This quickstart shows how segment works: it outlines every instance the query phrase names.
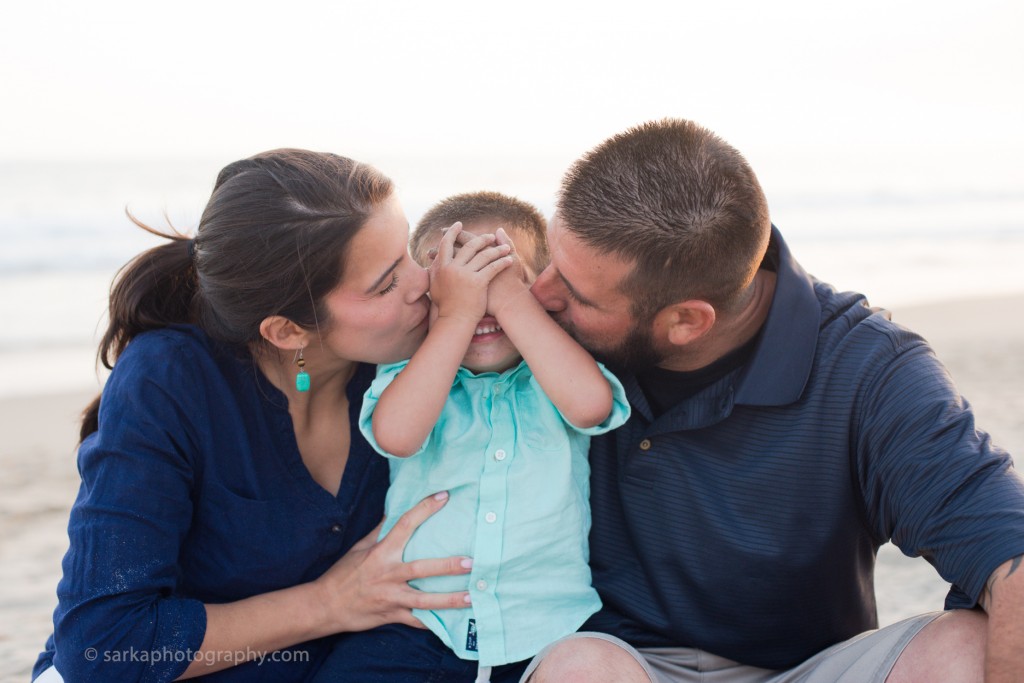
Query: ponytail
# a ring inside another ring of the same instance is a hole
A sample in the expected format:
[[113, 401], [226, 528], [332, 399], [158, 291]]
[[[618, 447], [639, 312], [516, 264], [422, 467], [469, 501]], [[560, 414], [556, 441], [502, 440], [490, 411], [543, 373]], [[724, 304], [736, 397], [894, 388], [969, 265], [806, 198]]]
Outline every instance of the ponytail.
[[[109, 300], [109, 322], [97, 351], [97, 361], [110, 370], [131, 340], [143, 332], [177, 324], [194, 322], [197, 290], [193, 256], [192, 240], [178, 233], [164, 233], [146, 226], [128, 212], [129, 219], [139, 227], [170, 242], [150, 249], [137, 256], [119, 271], [111, 288]], [[98, 429], [98, 412], [100, 400], [98, 395], [84, 411], [80, 435], [83, 440]]]

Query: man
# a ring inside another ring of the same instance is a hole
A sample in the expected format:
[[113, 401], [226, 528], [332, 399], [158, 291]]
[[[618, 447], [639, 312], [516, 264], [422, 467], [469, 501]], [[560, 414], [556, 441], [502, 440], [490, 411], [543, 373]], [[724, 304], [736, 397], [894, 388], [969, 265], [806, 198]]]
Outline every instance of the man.
[[[991, 444], [926, 343], [854, 294], [838, 292], [804, 273], [771, 223], [762, 189], [743, 156], [711, 132], [686, 120], [665, 120], [640, 126], [608, 140], [574, 164], [565, 177], [549, 230], [551, 263], [533, 285], [534, 294], [568, 331], [621, 375], [634, 411], [627, 425], [592, 442], [591, 566], [604, 607], [584, 628], [603, 634], [562, 640], [537, 658], [530, 682], [565, 681], [924, 681], [1021, 680], [1024, 666], [1024, 485], [1007, 454]], [[953, 584], [944, 613], [923, 615], [878, 631], [872, 578], [876, 549], [889, 539], [909, 554], [923, 555]]]

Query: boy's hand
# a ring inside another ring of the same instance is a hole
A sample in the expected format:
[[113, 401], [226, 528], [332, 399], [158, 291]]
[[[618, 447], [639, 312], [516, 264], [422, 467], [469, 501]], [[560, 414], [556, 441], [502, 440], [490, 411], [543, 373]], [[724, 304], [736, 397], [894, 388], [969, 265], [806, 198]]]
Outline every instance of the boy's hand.
[[495, 232], [495, 238], [497, 246], [507, 246], [509, 250], [508, 256], [511, 260], [511, 264], [495, 276], [488, 287], [486, 312], [498, 319], [502, 309], [516, 298], [524, 293], [529, 294], [529, 288], [526, 282], [523, 264], [516, 251], [513, 243], [502, 227]]
[[[487, 307], [488, 284], [501, 272], [509, 267], [513, 261], [508, 255], [511, 250], [511, 244], [496, 244], [496, 236], [488, 234], [458, 240], [463, 225], [457, 221], [445, 233], [438, 246], [438, 252], [429, 269], [431, 300], [438, 308], [438, 318], [453, 318], [465, 320], [475, 326], [486, 313]], [[457, 240], [463, 244], [456, 249]]]

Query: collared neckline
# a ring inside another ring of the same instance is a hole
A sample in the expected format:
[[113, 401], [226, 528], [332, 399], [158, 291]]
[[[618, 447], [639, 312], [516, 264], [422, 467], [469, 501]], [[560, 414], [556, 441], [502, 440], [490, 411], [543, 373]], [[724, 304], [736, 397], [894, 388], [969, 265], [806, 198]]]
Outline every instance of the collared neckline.
[[777, 256], [776, 284], [768, 315], [758, 344], [736, 383], [735, 403], [759, 406], [781, 406], [794, 402], [800, 397], [809, 378], [814, 361], [821, 316], [821, 307], [814, 290], [813, 280], [793, 257], [779, 230], [773, 224], [769, 249], [774, 249]]
[[491, 371], [478, 373], [468, 369], [460, 365], [456, 373], [456, 378], [462, 381], [469, 381], [479, 379], [489, 379], [501, 382], [508, 381], [512, 378], [521, 374], [526, 366], [525, 360], [520, 360], [518, 364], [501, 372]]

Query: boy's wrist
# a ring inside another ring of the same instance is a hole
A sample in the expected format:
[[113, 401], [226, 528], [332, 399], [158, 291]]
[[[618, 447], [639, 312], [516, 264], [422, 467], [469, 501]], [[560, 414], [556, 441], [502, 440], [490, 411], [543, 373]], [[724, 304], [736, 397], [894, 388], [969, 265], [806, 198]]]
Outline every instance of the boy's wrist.
[[499, 322], [510, 313], [517, 308], [516, 304], [523, 296], [528, 296], [532, 299], [533, 295], [529, 288], [519, 280], [519, 288], [510, 289], [496, 298], [495, 304], [490, 312]]
[[468, 313], [463, 309], [447, 312], [443, 311], [439, 309], [438, 314], [431, 326], [431, 333], [434, 333], [437, 328], [443, 329], [450, 328], [454, 331], [467, 329], [474, 330], [479, 322], [483, 315], [475, 315]]

